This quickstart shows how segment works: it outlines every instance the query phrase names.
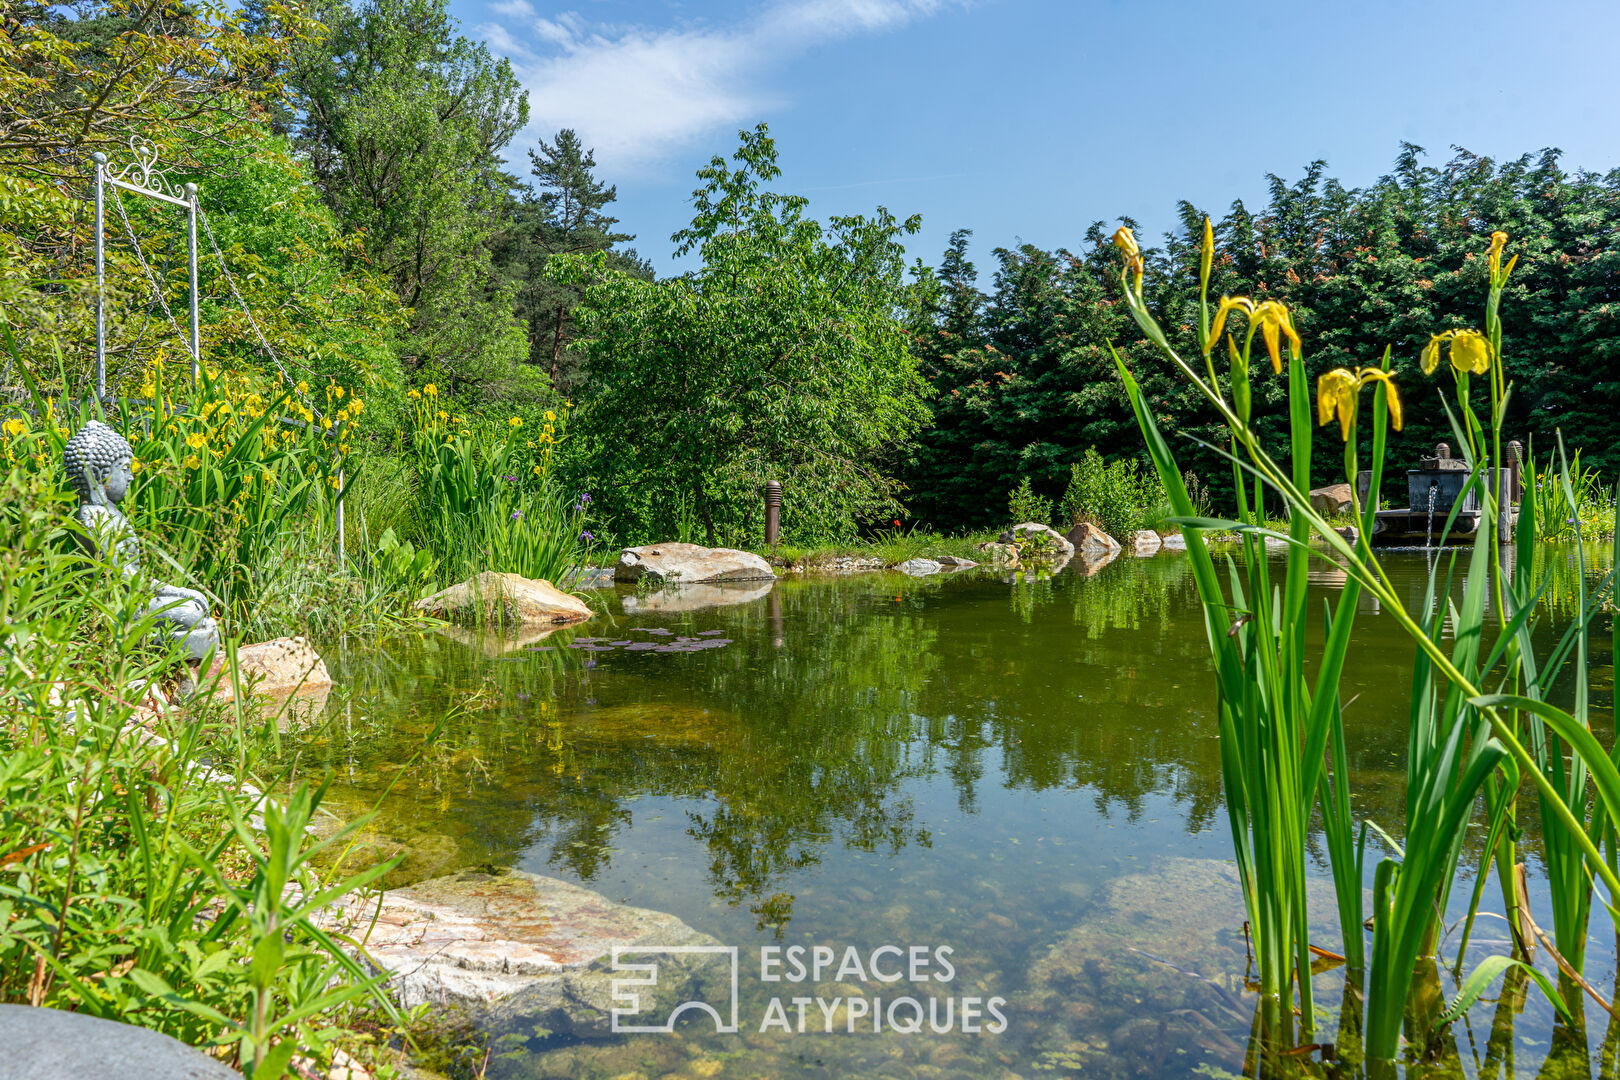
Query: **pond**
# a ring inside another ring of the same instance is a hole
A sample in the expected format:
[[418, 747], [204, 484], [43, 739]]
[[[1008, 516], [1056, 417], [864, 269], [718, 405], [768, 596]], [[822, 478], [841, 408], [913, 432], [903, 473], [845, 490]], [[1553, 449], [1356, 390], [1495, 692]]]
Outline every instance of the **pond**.
[[[1219, 776], [1206, 641], [1186, 556], [1166, 554], [1033, 580], [978, 570], [915, 579], [887, 573], [667, 594], [603, 591], [607, 612], [578, 629], [515, 642], [433, 633], [376, 646], [333, 647], [328, 660], [349, 697], [300, 749], [307, 763], [335, 769], [334, 804], [353, 813], [380, 803], [379, 834], [408, 852], [395, 883], [493, 863], [563, 878], [637, 906], [667, 911], [740, 952], [740, 1032], [717, 1035], [707, 1017], [664, 1033], [583, 1043], [546, 1035], [500, 1046], [489, 1077], [1171, 1077], [1244, 1073], [1255, 997], [1246, 991], [1243, 921]], [[1369, 604], [1359, 618], [1344, 690], [1356, 812], [1399, 837], [1411, 648]], [[1585, 1035], [1555, 1026], [1551, 1008], [1519, 979], [1493, 988], [1452, 1031], [1434, 1074], [1590, 1076], [1619, 1039], [1590, 1008]], [[761, 958], [814, 960], [817, 946], [848, 968], [798, 982], [762, 980]], [[1594, 713], [1607, 742], [1613, 681], [1606, 616], [1593, 660]], [[1599, 903], [1587, 973], [1599, 986], [1613, 985], [1613, 939]], [[1320, 1040], [1333, 1041], [1342, 975], [1329, 967], [1316, 978]], [[1389, 555], [1395, 582], [1420, 604], [1431, 553]], [[1316, 860], [1317, 944], [1337, 942], [1324, 859]], [[872, 1020], [904, 995], [918, 1001], [923, 1029], [911, 1034]], [[1548, 907], [1538, 874], [1533, 794], [1523, 799], [1533, 909]], [[1482, 917], [1465, 965], [1507, 947], [1502, 922]], [[883, 982], [874, 972], [923, 947], [923, 978]], [[1317, 611], [1344, 583], [1327, 565], [1312, 574]], [[1546, 548], [1548, 558], [1575, 576], [1572, 548]], [[1482, 909], [1501, 910], [1493, 874]], [[1554, 618], [1572, 602], [1567, 593], [1549, 599]]]

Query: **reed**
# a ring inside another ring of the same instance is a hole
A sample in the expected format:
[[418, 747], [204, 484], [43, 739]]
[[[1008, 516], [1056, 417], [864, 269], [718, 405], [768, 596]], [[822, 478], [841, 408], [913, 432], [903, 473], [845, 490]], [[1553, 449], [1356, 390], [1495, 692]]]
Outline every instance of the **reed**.
[[[1115, 359], [1144, 437], [1188, 543], [1216, 667], [1223, 780], [1261, 977], [1261, 1017], [1268, 1039], [1287, 1041], [1294, 997], [1307, 1032], [1312, 1015], [1304, 874], [1297, 858], [1314, 805], [1323, 815], [1350, 983], [1368, 980], [1361, 1033], [1369, 1063], [1395, 1059], [1406, 1020], [1412, 1042], [1421, 1042], [1461, 1010], [1413, 1016], [1407, 998], [1419, 970], [1432, 970], [1464, 836], [1483, 793], [1489, 833], [1482, 878], [1494, 862], [1508, 914], [1522, 945], [1530, 920], [1518, 908], [1515, 797], [1521, 775], [1535, 782], [1554, 873], [1560, 941], [1580, 959], [1591, 886], [1583, 864], [1615, 895], [1620, 883], [1613, 824], [1620, 801], [1620, 770], [1591, 734], [1586, 714], [1585, 647], [1599, 599], [1613, 594], [1613, 571], [1592, 597], [1581, 595], [1576, 620], [1548, 656], [1537, 658], [1529, 631], [1545, 586], [1533, 580], [1534, 507], [1520, 520], [1516, 573], [1511, 586], [1495, 571], [1497, 484], [1487, 482], [1501, 458], [1502, 420], [1510, 391], [1501, 362], [1500, 298], [1514, 263], [1500, 264], [1506, 234], [1492, 234], [1485, 331], [1448, 331], [1432, 338], [1421, 360], [1431, 374], [1447, 349], [1457, 388], [1452, 424], [1485, 511], [1467, 562], [1460, 604], [1432, 572], [1424, 611], [1409, 613], [1369, 543], [1376, 507], [1355, 507], [1362, 528], [1352, 542], [1310, 506], [1311, 416], [1299, 337], [1283, 304], [1222, 297], [1212, 314], [1207, 292], [1214, 239], [1206, 222], [1200, 277], [1200, 364], [1183, 359], [1142, 301], [1143, 261], [1128, 228], [1114, 238], [1126, 256], [1120, 280], [1128, 308], [1148, 339], [1222, 418], [1239, 499], [1235, 520], [1195, 514], [1175, 459], [1125, 362]], [[1415, 646], [1403, 844], [1373, 870], [1372, 948], [1364, 953], [1360, 915], [1367, 828], [1351, 820], [1338, 688], [1358, 599], [1366, 592]], [[1372, 466], [1377, 491], [1388, 427], [1400, 428], [1400, 403], [1387, 348], [1380, 366], [1330, 371], [1318, 380], [1316, 420], [1340, 425], [1347, 481], [1355, 492], [1362, 390], [1372, 388]], [[1280, 376], [1285, 352], [1290, 410], [1289, 469], [1279, 466], [1250, 422], [1250, 358], [1267, 356]], [[1311, 557], [1328, 558], [1345, 571], [1348, 583], [1324, 624], [1324, 643], [1312, 683], [1304, 678], [1305, 566]], [[1518, 965], [1566, 1010], [1544, 977], [1514, 957], [1494, 957], [1471, 972], [1458, 999], [1477, 998], [1487, 981]], [[1230, 560], [1224, 588], [1202, 535], [1217, 528], [1243, 536], [1242, 565]], [[1547, 701], [1556, 669], [1569, 659], [1577, 670], [1573, 712]], [[1289, 508], [1287, 535], [1264, 526], [1258, 510], [1269, 492]], [[1288, 545], [1281, 582], [1271, 580], [1262, 544], [1268, 538]], [[1489, 394], [1488, 429], [1472, 405], [1471, 379], [1484, 375]], [[1222, 346], [1230, 365], [1225, 381], [1217, 376], [1213, 354]], [[1486, 647], [1487, 610], [1495, 610], [1498, 634]], [[1221, 331], [1236, 316], [1246, 321], [1242, 338]]]

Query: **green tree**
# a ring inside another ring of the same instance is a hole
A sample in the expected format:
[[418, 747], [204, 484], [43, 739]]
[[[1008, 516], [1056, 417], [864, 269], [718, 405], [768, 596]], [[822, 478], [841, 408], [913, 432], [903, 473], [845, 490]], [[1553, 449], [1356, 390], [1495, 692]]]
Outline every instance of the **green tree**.
[[507, 61], [493, 59], [486, 46], [458, 34], [442, 0], [326, 0], [317, 10], [329, 33], [323, 38], [306, 40], [296, 49], [286, 77], [298, 119], [298, 145], [307, 155], [320, 188], [346, 228], [364, 231], [368, 256], [382, 268], [412, 313], [405, 358], [407, 365], [459, 392], [499, 398], [527, 396], [543, 388], [525, 374], [523, 330], [514, 316], [511, 289], [492, 266], [491, 247], [509, 217], [515, 179], [503, 170], [499, 153], [527, 121], [527, 102]]
[[677, 255], [697, 252], [702, 265], [679, 278], [652, 283], [610, 267], [605, 256], [556, 256], [549, 266], [560, 281], [585, 287], [577, 314], [583, 334], [588, 390], [577, 425], [599, 457], [600, 497], [620, 532], [659, 538], [684, 506], [711, 542], [759, 540], [759, 490], [769, 478], [784, 483], [784, 534], [800, 541], [852, 535], [861, 521], [894, 513], [898, 484], [877, 465], [927, 420], [922, 383], [907, 334], [908, 291], [900, 237], [917, 230], [918, 218], [900, 222], [881, 207], [873, 216], [834, 217], [825, 225], [805, 217], [806, 199], [765, 189], [780, 174], [775, 145], [763, 125], [742, 135], [731, 163], [718, 155], [700, 172], [692, 224], [673, 235]]
[[530, 190], [515, 210], [513, 222], [496, 251], [496, 260], [514, 284], [517, 312], [528, 324], [528, 362], [547, 371], [554, 385], [567, 390], [577, 382], [577, 359], [570, 348], [578, 332], [572, 312], [583, 294], [580, 286], [553, 279], [543, 272], [547, 261], [555, 255], [605, 252], [610, 265], [651, 281], [653, 269], [632, 250], [618, 250], [615, 246], [634, 240], [634, 235], [613, 231], [618, 220], [603, 212], [616, 198], [616, 188], [596, 180], [594, 154], [583, 146], [574, 131], [563, 128], [552, 143], [541, 142], [539, 151], [529, 151], [537, 192]]

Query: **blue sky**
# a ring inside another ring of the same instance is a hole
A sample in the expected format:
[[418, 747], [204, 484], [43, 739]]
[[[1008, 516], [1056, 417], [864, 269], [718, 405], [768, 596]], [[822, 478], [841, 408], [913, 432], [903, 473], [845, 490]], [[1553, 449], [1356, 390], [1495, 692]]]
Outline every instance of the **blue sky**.
[[661, 273], [677, 270], [668, 236], [687, 222], [695, 170], [715, 154], [731, 152], [737, 129], [768, 121], [782, 157], [782, 189], [808, 195], [816, 215], [865, 213], [882, 204], [898, 215], [923, 214], [923, 231], [907, 248], [933, 264], [955, 228], [974, 229], [973, 253], [987, 281], [992, 248], [1019, 243], [1079, 247], [1090, 222], [1133, 215], [1153, 237], [1171, 225], [1178, 198], [1220, 213], [1236, 199], [1262, 204], [1267, 172], [1292, 180], [1315, 158], [1349, 186], [1365, 185], [1389, 170], [1402, 140], [1420, 144], [1441, 164], [1455, 144], [1498, 159], [1560, 146], [1566, 167], [1606, 171], [1620, 164], [1620, 67], [1611, 54], [1620, 34], [1620, 3], [1296, 2], [1261, 0], [1243, 7], [1183, 2], [1056, 0], [571, 0], [451, 0], [464, 31], [510, 59], [529, 93], [532, 123], [511, 150], [516, 163], [535, 140], [572, 126], [596, 152], [601, 177], [618, 185], [617, 215]]

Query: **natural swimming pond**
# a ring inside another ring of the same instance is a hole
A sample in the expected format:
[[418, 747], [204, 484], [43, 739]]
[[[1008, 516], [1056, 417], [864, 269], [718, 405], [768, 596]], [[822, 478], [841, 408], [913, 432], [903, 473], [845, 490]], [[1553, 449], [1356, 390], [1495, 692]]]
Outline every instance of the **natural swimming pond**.
[[[493, 863], [563, 878], [637, 906], [667, 911], [740, 952], [739, 1033], [717, 1035], [706, 1018], [663, 1033], [583, 1043], [544, 1035], [502, 1045], [489, 1064], [490, 1077], [1161, 1077], [1244, 1072], [1255, 996], [1245, 991], [1244, 921], [1221, 792], [1205, 631], [1185, 556], [1167, 554], [1034, 581], [980, 570], [914, 579], [890, 573], [661, 594], [603, 591], [607, 612], [577, 630], [506, 641], [447, 633], [328, 653], [347, 698], [301, 748], [305, 761], [337, 771], [332, 800], [353, 811], [381, 801], [380, 833], [408, 851], [397, 882]], [[1619, 1035], [1589, 1002], [1585, 1033], [1566, 1031], [1536, 991], [1510, 976], [1453, 1027], [1433, 1072], [1468, 1076], [1612, 1074]], [[1344, 693], [1356, 812], [1400, 836], [1411, 648], [1369, 606], [1358, 621]], [[1592, 661], [1598, 735], [1608, 744], [1614, 678], [1605, 616]], [[1599, 904], [1587, 974], [1600, 987], [1613, 986], [1613, 935]], [[1418, 607], [1433, 553], [1390, 554], [1385, 563]], [[1333, 1042], [1342, 976], [1327, 965], [1317, 979], [1320, 1041]], [[1464, 967], [1508, 947], [1501, 922], [1482, 918]], [[1533, 908], [1542, 912], [1532, 794], [1522, 799]], [[1323, 862], [1315, 941], [1331, 949], [1337, 936]], [[817, 979], [791, 980], [791, 957], [812, 968], [820, 946], [831, 959]], [[1319, 597], [1330, 598], [1344, 579], [1325, 563], [1311, 578]], [[1545, 558], [1567, 565], [1573, 591], [1574, 548], [1546, 547]], [[777, 983], [761, 980], [761, 953], [780, 960]], [[1569, 593], [1549, 598], [1552, 620], [1573, 601]], [[1482, 908], [1500, 910], [1493, 876]]]

